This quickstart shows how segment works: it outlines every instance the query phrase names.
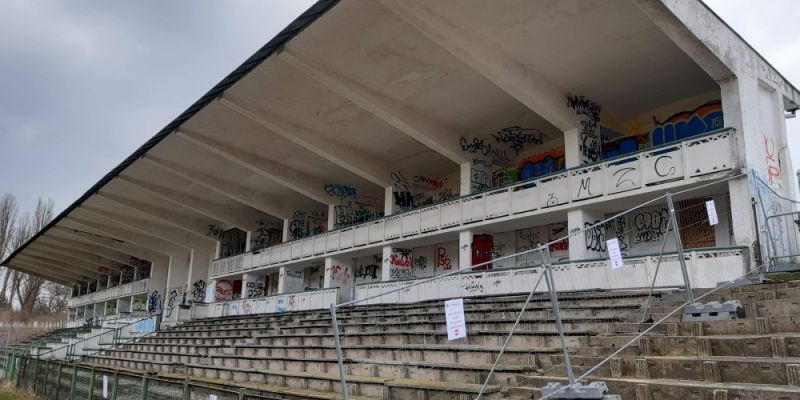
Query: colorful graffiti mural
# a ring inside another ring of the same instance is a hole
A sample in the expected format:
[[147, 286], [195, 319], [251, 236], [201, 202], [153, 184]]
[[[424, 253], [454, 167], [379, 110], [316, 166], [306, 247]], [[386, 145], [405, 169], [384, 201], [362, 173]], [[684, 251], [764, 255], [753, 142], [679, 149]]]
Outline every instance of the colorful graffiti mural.
[[653, 121], [656, 127], [651, 131], [652, 143], [655, 146], [669, 143], [723, 128], [724, 122], [721, 100], [712, 100], [692, 110], [677, 112], [660, 123], [654, 116]]
[[524, 159], [519, 162], [518, 167], [518, 174], [519, 180], [528, 180], [560, 171], [565, 169], [565, 152], [563, 148], [540, 153]]

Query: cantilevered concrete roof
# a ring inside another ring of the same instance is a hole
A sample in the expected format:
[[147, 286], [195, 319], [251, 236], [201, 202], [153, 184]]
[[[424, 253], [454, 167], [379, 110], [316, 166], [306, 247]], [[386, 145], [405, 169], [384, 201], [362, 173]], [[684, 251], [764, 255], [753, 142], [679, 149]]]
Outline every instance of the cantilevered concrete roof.
[[65, 284], [95, 278], [104, 267], [116, 271], [133, 257], [150, 260], [183, 254], [194, 248], [213, 248], [216, 241], [207, 235], [209, 226], [252, 230], [265, 221], [281, 222], [297, 210], [325, 212], [334, 201], [324, 188], [327, 183], [356, 188], [362, 197], [382, 199], [395, 171], [404, 170], [407, 174], [438, 177], [469, 160], [459, 145], [460, 137], [483, 137], [509, 126], [536, 127], [547, 139], [559, 139], [564, 131], [578, 127], [576, 116], [565, 105], [567, 96], [583, 95], [602, 105], [604, 110], [623, 120], [681, 99], [719, 89], [717, 81], [745, 72], [765, 75], [782, 89], [787, 110], [798, 107], [800, 93], [702, 3], [647, 0], [577, 0], [525, 1], [321, 0], [108, 174], [2, 263], [7, 266]]

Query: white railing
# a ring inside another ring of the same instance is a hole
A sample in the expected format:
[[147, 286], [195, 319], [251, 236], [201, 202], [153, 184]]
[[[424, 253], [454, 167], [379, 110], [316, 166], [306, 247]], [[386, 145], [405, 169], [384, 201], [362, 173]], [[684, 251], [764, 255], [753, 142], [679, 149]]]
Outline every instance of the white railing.
[[336, 304], [338, 297], [338, 287], [318, 290], [254, 298], [202, 304], [196, 302], [192, 307], [191, 319], [227, 316], [246, 315], [322, 309], [328, 309], [331, 304]]
[[144, 294], [148, 292], [149, 278], [102, 290], [100, 291], [79, 296], [70, 298], [68, 304], [69, 308], [77, 307], [89, 304], [97, 303], [105, 301], [138, 294]]
[[[528, 293], [535, 285], [543, 269], [534, 267], [498, 269], [445, 276], [439, 279], [426, 278], [422, 279], [358, 284], [356, 288], [356, 299], [370, 299], [360, 304], [406, 303], [463, 297]], [[657, 256], [625, 257], [623, 267], [612, 271], [608, 260], [597, 260], [559, 263], [554, 265], [554, 278], [558, 291], [575, 291], [595, 289], [619, 289], [649, 287], [656, 269]], [[744, 248], [721, 248], [690, 251], [685, 253], [690, 280], [694, 288], [714, 288], [718, 283], [737, 278], [746, 272], [747, 254]], [[677, 255], [666, 255], [662, 260], [656, 286], [666, 287], [683, 285], [683, 279]], [[377, 297], [376, 296], [403, 287], [409, 288]], [[540, 285], [540, 291], [547, 292], [546, 285]]]
[[594, 164], [571, 169], [478, 194], [466, 196], [446, 202], [408, 211], [365, 223], [278, 245], [245, 254], [213, 261], [211, 271], [212, 277], [305, 259], [349, 249], [413, 236], [523, 213], [528, 213], [573, 203], [579, 203], [605, 196], [640, 190], [667, 183], [674, 183], [713, 173], [734, 169], [733, 129], [726, 129], [705, 135], [625, 155]]

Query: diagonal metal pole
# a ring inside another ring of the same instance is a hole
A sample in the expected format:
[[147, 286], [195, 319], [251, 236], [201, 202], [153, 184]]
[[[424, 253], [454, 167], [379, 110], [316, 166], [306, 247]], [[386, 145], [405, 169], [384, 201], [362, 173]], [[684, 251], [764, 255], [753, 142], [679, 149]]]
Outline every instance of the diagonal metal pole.
[[560, 311], [552, 269], [552, 265], [550, 255], [549, 248], [545, 248], [543, 255], [545, 263], [545, 267], [546, 281], [554, 314], [556, 324], [559, 335], [560, 341], [564, 354], [564, 362], [569, 384], [569, 386], [573, 386], [575, 382], [574, 374], [572, 369], [564, 334], [563, 325], [561, 320]]
[[673, 231], [675, 238], [678, 258], [679, 260], [686, 288], [689, 304], [694, 304], [694, 297], [684, 257], [682, 240], [679, 232], [674, 203], [671, 193], [667, 193], [667, 199], [669, 210], [671, 223], [673, 227]]
[[669, 236], [667, 232], [671, 229], [675, 229], [672, 226], [672, 220], [671, 217], [668, 221], [667, 228], [662, 241], [662, 244], [657, 263], [652, 283], [650, 288], [642, 317], [641, 322], [644, 322], [651, 302], [651, 298], [653, 293], [660, 267], [663, 257], [667, 240]]
[[476, 400], [480, 400], [496, 368], [512, 338], [515, 331], [527, 307], [546, 273], [542, 273], [534, 286], [531, 290], [510, 331], [508, 334], [504, 343], [482, 386], [475, 399]]
[[340, 340], [340, 336], [336, 314], [336, 305], [331, 302], [330, 306], [333, 330], [338, 362], [339, 371], [342, 388], [342, 393], [344, 400], [349, 400], [348, 390], [345, 375], [345, 371], [343, 361], [343, 355]]

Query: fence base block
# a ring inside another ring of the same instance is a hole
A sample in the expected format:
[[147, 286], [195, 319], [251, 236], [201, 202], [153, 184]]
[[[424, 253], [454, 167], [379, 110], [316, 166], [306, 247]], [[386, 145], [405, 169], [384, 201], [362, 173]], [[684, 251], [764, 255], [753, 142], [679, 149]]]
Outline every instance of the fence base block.
[[593, 382], [586, 385], [579, 383], [573, 385], [565, 388], [561, 383], [551, 382], [542, 388], [542, 397], [547, 397], [550, 399], [575, 400], [580, 399], [605, 400], [622, 400], [620, 396], [616, 395], [607, 395], [608, 390], [607, 385], [603, 382]]
[[736, 300], [731, 300], [723, 303], [715, 302], [711, 302], [704, 304], [699, 302], [686, 306], [682, 319], [684, 322], [701, 321], [715, 321], [736, 319], [742, 309], [742, 305], [740, 301]]

